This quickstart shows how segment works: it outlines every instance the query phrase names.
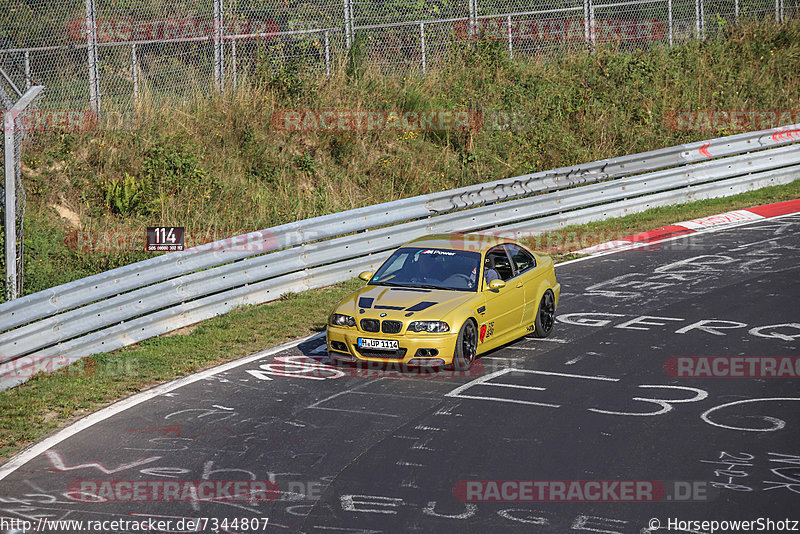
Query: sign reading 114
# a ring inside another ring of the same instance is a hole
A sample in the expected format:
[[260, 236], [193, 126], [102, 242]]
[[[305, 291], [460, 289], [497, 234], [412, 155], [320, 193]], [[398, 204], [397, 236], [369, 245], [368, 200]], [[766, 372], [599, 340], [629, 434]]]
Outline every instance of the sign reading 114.
[[184, 248], [184, 241], [185, 231], [184, 227], [147, 227], [146, 252], [163, 252], [182, 251]]

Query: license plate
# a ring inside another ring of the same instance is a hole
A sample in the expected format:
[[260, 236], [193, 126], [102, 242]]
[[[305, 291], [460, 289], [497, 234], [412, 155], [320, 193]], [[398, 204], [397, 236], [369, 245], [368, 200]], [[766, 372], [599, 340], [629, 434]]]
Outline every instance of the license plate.
[[399, 342], [396, 340], [384, 340], [380, 339], [358, 338], [357, 341], [358, 348], [364, 348], [390, 351], [399, 349]]

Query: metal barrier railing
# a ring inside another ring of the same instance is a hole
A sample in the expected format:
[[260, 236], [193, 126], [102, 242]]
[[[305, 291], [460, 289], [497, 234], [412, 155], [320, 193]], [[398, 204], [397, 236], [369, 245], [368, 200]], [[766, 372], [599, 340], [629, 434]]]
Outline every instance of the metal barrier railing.
[[[33, 366], [38, 358], [74, 357], [113, 350], [220, 314], [246, 304], [257, 304], [278, 298], [283, 293], [327, 285], [355, 277], [362, 270], [375, 269], [391, 250], [411, 239], [427, 233], [486, 230], [491, 229], [518, 237], [559, 227], [624, 215], [656, 206], [732, 194], [800, 179], [800, 124], [682, 145], [405, 199], [291, 223], [142, 261], [0, 304], [0, 363], [27, 357]], [[0, 374], [0, 389], [22, 381]]]

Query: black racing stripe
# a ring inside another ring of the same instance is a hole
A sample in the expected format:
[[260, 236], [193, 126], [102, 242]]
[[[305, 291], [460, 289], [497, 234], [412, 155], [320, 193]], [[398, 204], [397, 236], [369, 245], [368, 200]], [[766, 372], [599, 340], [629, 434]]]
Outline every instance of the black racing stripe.
[[425, 301], [421, 301], [413, 306], [406, 309], [406, 311], [413, 312], [421, 311], [426, 309], [438, 303], [438, 302]]
[[377, 305], [376, 304], [375, 309], [394, 310], [396, 311], [405, 309], [401, 306], [393, 306], [381, 305]]
[[374, 298], [360, 297], [358, 303], [359, 307], [364, 308], [371, 308], [374, 300]]

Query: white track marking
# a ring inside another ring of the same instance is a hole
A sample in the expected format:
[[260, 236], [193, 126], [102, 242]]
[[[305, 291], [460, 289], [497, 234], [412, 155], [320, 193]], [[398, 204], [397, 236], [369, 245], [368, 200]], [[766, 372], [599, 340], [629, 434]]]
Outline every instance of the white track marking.
[[692, 233], [676, 236], [654, 241], [644, 242], [632, 242], [632, 247], [593, 254], [559, 263], [554, 265], [555, 268], [600, 257], [618, 253], [651, 246], [656, 244], [668, 242], [708, 233], [715, 233], [741, 227], [788, 217], [797, 216], [799, 213], [788, 213], [788, 214], [747, 221], [736, 224], [717, 227], [713, 227]]
[[512, 371], [518, 372], [536, 374], [548, 375], [565, 377], [572, 378], [577, 378], [591, 380], [618, 382], [621, 379], [599, 376], [593, 376], [564, 373], [545, 371], [534, 370], [520, 369], [515, 369]]
[[706, 411], [701, 414], [701, 419], [705, 422], [716, 427], [734, 430], [756, 432], [764, 432], [780, 430], [785, 427], [786, 422], [780, 419], [768, 416], [747, 416], [751, 418], [759, 418], [772, 424], [772, 428], [758, 429], [732, 426], [716, 423], [710, 420], [710, 414], [716, 411], [730, 406], [760, 402], [773, 401], [800, 401], [800, 398], [782, 397], [764, 398], [748, 399], [736, 401], [717, 406]]
[[491, 383], [487, 383], [481, 384], [487, 386], [491, 386], [511, 388], [524, 389], [529, 390], [546, 391], [547, 388], [532, 386], [528, 386], [512, 384], [498, 383], [493, 383], [489, 382]]
[[322, 410], [342, 412], [350, 413], [354, 413], [364, 415], [376, 415], [380, 416], [397, 418], [399, 415], [376, 412], [372, 412], [363, 410], [353, 410], [336, 408], [322, 407], [312, 406], [308, 409], [313, 409]]
[[395, 464], [399, 466], [416, 467], [425, 467], [425, 465], [423, 464], [414, 463], [410, 462], [403, 461], [399, 461]]
[[[106, 419], [159, 395], [166, 395], [181, 387], [268, 356], [296, 347], [300, 344], [324, 336], [324, 332], [290, 342], [199, 373], [157, 386], [117, 402], [85, 417], [39, 442], [35, 443], [14, 456], [0, 468], [0, 481], [26, 463], [70, 437]], [[708, 229], [703, 231], [639, 244], [633, 248], [639, 248], [705, 233], [712, 233], [798, 215], [796, 212], [778, 216], [744, 222], [740, 224]], [[577, 258], [556, 264], [555, 268], [621, 252], [620, 249]], [[442, 416], [441, 410], [435, 413]]]
[[42, 454], [46, 451], [54, 448], [60, 443], [72, 436], [94, 425], [143, 402], [215, 375], [281, 352], [296, 347], [300, 344], [314, 339], [325, 334], [315, 334], [315, 335], [289, 342], [225, 364], [182, 378], [160, 385], [118, 401], [73, 423], [67, 427], [19, 452], [0, 468], [0, 481], [28, 462]]
[[480, 396], [462, 395], [460, 394], [456, 397], [459, 398], [481, 400], [490, 401], [494, 401], [506, 403], [513, 403], [536, 406], [556, 408], [560, 408], [560, 405], [527, 401], [518, 400], [505, 398], [501, 398], [485, 396]]
[[618, 412], [589, 408], [588, 411], [604, 414], [613, 415], [636, 416], [654, 416], [663, 414], [669, 412], [673, 409], [673, 404], [681, 403], [696, 402], [706, 399], [708, 395], [707, 391], [701, 389], [684, 386], [658, 385], [639, 385], [638, 388], [669, 389], [674, 389], [684, 391], [689, 391], [695, 393], [694, 397], [688, 399], [668, 400], [637, 397], [633, 397], [632, 400], [659, 405], [660, 409], [654, 412]]
[[[526, 337], [525, 339], [537, 342], [550, 342], [566, 344], [571, 342], [568, 340], [561, 339], [555, 338], [542, 338]], [[516, 347], [512, 347], [510, 348], [514, 348]]]
[[512, 372], [514, 369], [510, 368], [506, 368], [494, 372], [464, 384], [445, 394], [446, 397], [459, 397], [459, 394], [472, 386], [482, 384], [493, 378]]

